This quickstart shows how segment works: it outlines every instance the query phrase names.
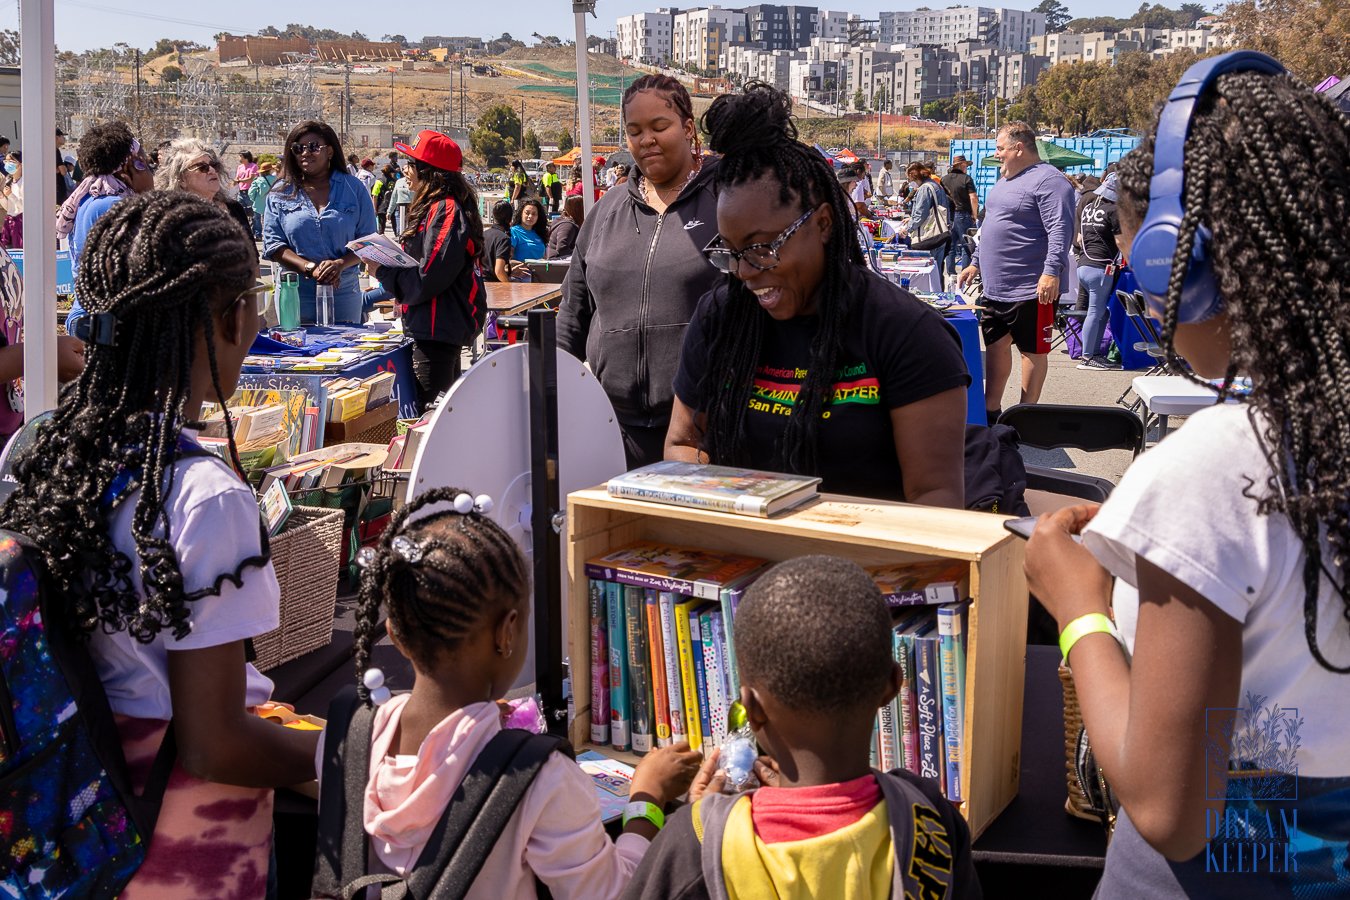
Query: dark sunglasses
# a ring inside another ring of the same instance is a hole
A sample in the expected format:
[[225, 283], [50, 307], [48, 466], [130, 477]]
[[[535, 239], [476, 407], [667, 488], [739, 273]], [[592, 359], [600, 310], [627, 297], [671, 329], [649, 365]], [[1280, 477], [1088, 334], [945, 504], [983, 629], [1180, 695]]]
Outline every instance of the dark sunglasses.
[[739, 262], [743, 260], [756, 269], [763, 271], [776, 267], [780, 262], [778, 254], [780, 249], [790, 238], [815, 212], [815, 207], [805, 213], [789, 226], [772, 242], [753, 244], [739, 251], [733, 250], [723, 244], [721, 234], [717, 235], [702, 251], [710, 263], [721, 272], [733, 275], [738, 274]]
[[297, 156], [300, 156], [307, 152], [311, 154], [317, 154], [323, 149], [327, 147], [327, 144], [319, 141], [312, 141], [308, 142], [297, 142], [292, 144], [290, 148], [292, 153]]
[[204, 174], [215, 170], [215, 166], [210, 160], [198, 163], [186, 167], [188, 171]]

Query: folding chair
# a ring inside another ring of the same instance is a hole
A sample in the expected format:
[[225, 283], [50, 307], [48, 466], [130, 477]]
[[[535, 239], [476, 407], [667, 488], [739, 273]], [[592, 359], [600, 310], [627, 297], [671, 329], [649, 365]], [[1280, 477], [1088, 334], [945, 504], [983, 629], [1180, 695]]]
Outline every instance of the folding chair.
[[[1116, 449], [1129, 450], [1136, 457], [1144, 448], [1144, 425], [1141, 419], [1127, 410], [1116, 407], [1034, 404], [1019, 404], [1004, 411], [997, 421], [1015, 428], [1023, 445], [1043, 449], [1073, 448], [1093, 452]], [[1028, 506], [1042, 505], [1041, 512], [1056, 508], [1054, 500], [1038, 494], [1059, 495], [1098, 502], [1104, 501], [1115, 485], [1108, 480], [1037, 465], [1028, 465]]]

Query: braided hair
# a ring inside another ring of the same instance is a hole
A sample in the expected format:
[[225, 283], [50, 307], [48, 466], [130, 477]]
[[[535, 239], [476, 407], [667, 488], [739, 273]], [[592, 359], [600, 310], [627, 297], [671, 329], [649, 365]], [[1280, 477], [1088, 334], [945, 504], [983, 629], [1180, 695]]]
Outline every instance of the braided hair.
[[[625, 117], [630, 100], [639, 93], [646, 91], [657, 93], [677, 113], [680, 123], [695, 121], [692, 100], [687, 89], [681, 82], [671, 76], [658, 74], [650, 74], [641, 77], [632, 82], [624, 92], [621, 103], [621, 111]], [[695, 127], [693, 153], [696, 159], [701, 155], [702, 147], [699, 129]]]
[[[817, 435], [852, 306], [849, 279], [865, 265], [853, 224], [852, 206], [824, 156], [799, 140], [791, 116], [791, 100], [782, 92], [762, 82], [750, 82], [741, 93], [718, 96], [701, 120], [713, 150], [723, 155], [716, 174], [718, 192], [766, 177], [778, 179], [778, 202], [805, 212], [827, 202], [833, 211], [833, 226], [825, 252], [825, 270], [819, 306], [819, 326], [812, 342], [807, 374], [776, 452], [781, 471], [815, 475], [817, 467]], [[708, 398], [705, 451], [718, 464], [745, 465], [744, 423], [765, 324], [770, 318], [741, 280], [727, 276], [728, 304], [710, 343], [701, 396]]]
[[445, 486], [424, 493], [397, 512], [377, 543], [373, 557], [362, 567], [355, 635], [355, 660], [358, 682], [368, 667], [373, 642], [376, 637], [380, 606], [384, 604], [399, 641], [419, 668], [431, 669], [438, 649], [454, 650], [482, 621], [519, 606], [530, 594], [526, 562], [512, 537], [486, 514], [473, 511], [462, 515], [450, 509], [426, 513], [429, 506], [452, 503], [464, 490]]
[[[39, 547], [72, 627], [87, 635], [99, 626], [107, 633], [124, 631], [146, 644], [165, 628], [180, 640], [189, 633], [187, 599], [179, 562], [169, 539], [165, 505], [174, 488], [174, 463], [189, 396], [197, 342], [204, 338], [216, 398], [222, 394], [214, 347], [214, 319], [257, 279], [254, 247], [230, 216], [214, 205], [184, 192], [153, 192], [119, 201], [92, 228], [76, 279], [79, 296], [91, 315], [110, 313], [116, 320], [116, 344], [88, 346], [85, 369], [16, 464], [19, 486], [0, 511], [0, 525], [29, 535]], [[116, 476], [127, 471], [139, 473], [142, 485], [131, 520], [144, 595], [136, 593], [129, 579], [132, 561], [113, 546], [106, 497]], [[231, 454], [235, 454], [232, 429], [227, 421]]]
[[[1350, 673], [1350, 661], [1337, 667], [1323, 656], [1316, 638], [1320, 580], [1324, 571], [1342, 599], [1342, 616], [1350, 622], [1350, 597], [1343, 586], [1350, 544], [1350, 268], [1350, 254], [1336, 225], [1350, 219], [1350, 122], [1330, 101], [1288, 76], [1240, 72], [1223, 75], [1198, 103], [1184, 147], [1186, 165], [1182, 221], [1167, 293], [1161, 343], [1173, 361], [1181, 297], [1195, 235], [1202, 226], [1213, 230], [1208, 254], [1229, 321], [1232, 355], [1221, 394], [1231, 397], [1234, 375], [1246, 372], [1253, 382], [1247, 410], [1271, 467], [1261, 497], [1252, 493], [1261, 514], [1285, 513], [1304, 546], [1305, 630], [1310, 651], [1320, 665], [1333, 672]], [[1119, 164], [1120, 210], [1127, 225], [1139, 226], [1147, 214], [1154, 159], [1153, 134]], [[1331, 559], [1324, 561], [1321, 539], [1324, 528]], [[1183, 364], [1173, 367], [1197, 382], [1199, 378]]]

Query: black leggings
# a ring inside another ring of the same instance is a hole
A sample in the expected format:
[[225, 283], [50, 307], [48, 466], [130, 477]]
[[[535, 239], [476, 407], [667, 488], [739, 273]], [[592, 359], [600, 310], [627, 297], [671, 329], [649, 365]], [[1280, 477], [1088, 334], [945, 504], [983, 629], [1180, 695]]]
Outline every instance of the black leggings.
[[419, 412], [426, 410], [437, 397], [451, 386], [461, 373], [461, 346], [435, 340], [415, 339], [413, 351], [413, 369], [417, 384]]

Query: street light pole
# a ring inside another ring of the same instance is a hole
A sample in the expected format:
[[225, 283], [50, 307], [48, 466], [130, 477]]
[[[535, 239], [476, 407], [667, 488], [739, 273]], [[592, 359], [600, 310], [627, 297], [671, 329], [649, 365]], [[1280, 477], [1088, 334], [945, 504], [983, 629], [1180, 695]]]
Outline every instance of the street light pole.
[[583, 207], [585, 213], [589, 214], [595, 202], [595, 179], [592, 165], [593, 151], [590, 116], [589, 75], [585, 17], [587, 13], [594, 15], [596, 0], [572, 0], [572, 9], [574, 14], [577, 76], [578, 140], [581, 151], [578, 163], [581, 167]]

